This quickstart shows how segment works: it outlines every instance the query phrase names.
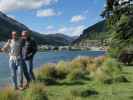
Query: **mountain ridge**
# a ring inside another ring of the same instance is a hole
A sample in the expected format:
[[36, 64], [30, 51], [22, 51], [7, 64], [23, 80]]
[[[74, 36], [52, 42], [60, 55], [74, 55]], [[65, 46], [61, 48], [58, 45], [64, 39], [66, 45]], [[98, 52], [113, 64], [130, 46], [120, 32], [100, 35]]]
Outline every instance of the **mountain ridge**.
[[109, 34], [106, 33], [108, 29], [107, 30], [106, 24], [106, 20], [103, 20], [99, 22], [91, 26], [90, 26], [84, 30], [83, 29], [83, 33], [79, 36], [80, 37], [76, 39], [73, 43], [73, 44], [78, 43], [79, 43], [83, 40], [87, 39], [92, 40], [98, 40], [103, 38], [107, 38], [105, 37]]
[[57, 34], [49, 35], [41, 34], [32, 30], [23, 24], [19, 22], [12, 18], [11, 18], [5, 14], [1, 12], [0, 13], [0, 40], [3, 41], [8, 40], [6, 39], [10, 38], [10, 35], [11, 31], [18, 31], [16, 32], [21, 33], [21, 31], [26, 30], [30, 32], [33, 38], [35, 38], [39, 45], [40, 44], [55, 45], [66, 45], [71, 44], [69, 43], [73, 41], [73, 38], [66, 36], [62, 37], [64, 36], [55, 35]]

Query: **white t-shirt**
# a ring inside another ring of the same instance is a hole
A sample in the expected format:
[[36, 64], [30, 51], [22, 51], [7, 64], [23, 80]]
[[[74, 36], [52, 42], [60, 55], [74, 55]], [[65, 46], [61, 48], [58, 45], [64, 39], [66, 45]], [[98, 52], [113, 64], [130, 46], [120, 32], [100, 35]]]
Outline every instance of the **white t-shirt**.
[[14, 59], [15, 60], [19, 58], [20, 56], [20, 42], [19, 44], [18, 40], [10, 39], [12, 40], [8, 40], [8, 42], [4, 45], [3, 50], [5, 52], [9, 54], [10, 60]]

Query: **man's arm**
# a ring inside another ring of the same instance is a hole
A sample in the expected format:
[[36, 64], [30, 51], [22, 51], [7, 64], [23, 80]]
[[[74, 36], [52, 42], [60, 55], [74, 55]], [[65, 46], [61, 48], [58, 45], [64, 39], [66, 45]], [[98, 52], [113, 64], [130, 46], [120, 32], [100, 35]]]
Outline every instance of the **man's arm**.
[[8, 52], [10, 47], [10, 40], [6, 41], [8, 42], [3, 46], [4, 47], [0, 49], [1, 52]]
[[1, 48], [0, 47], [0, 52], [2, 52]]
[[35, 40], [33, 40], [33, 53], [34, 55], [37, 51], [37, 44]]
[[34, 55], [37, 51], [37, 44], [35, 40], [33, 39], [31, 40], [32, 50], [32, 55]]
[[37, 44], [35, 40], [33, 39], [29, 42], [31, 42], [32, 49], [31, 53], [28, 54], [29, 58], [34, 56], [36, 54], [37, 50]]

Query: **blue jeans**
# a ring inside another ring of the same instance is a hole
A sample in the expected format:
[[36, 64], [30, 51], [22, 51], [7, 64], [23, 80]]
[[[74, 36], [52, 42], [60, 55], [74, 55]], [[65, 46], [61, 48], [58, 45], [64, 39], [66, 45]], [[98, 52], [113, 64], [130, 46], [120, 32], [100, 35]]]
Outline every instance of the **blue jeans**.
[[25, 62], [27, 66], [29, 76], [31, 80], [35, 80], [35, 76], [33, 72], [33, 58], [30, 59], [25, 61]]
[[26, 79], [26, 80], [28, 84], [31, 80], [28, 72], [27, 66], [25, 60], [21, 59], [20, 61], [20, 65], [22, 68], [22, 75], [20, 80], [22, 84], [20, 85], [23, 85], [23, 74], [24, 76]]
[[16, 87], [17, 89], [17, 86], [22, 84], [21, 81], [22, 71], [22, 67], [20, 66], [20, 62], [17, 58], [17, 60], [12, 60], [14, 59], [10, 60], [9, 61], [9, 66], [11, 73], [11, 77], [12, 83], [15, 89]]

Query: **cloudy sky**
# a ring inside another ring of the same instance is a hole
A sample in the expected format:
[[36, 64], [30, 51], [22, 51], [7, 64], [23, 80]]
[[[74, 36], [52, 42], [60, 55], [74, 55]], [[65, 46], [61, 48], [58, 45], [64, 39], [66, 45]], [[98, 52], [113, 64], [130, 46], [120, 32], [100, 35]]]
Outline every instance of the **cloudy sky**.
[[83, 29], [87, 28], [89, 26], [94, 24], [102, 19], [99, 15], [103, 9], [105, 2], [105, 0], [0, 0], [0, 11], [4, 12], [5, 13], [9, 16], [21, 22], [27, 26], [31, 29], [38, 32], [45, 34], [62, 33], [72, 36], [79, 35], [82, 33]]

